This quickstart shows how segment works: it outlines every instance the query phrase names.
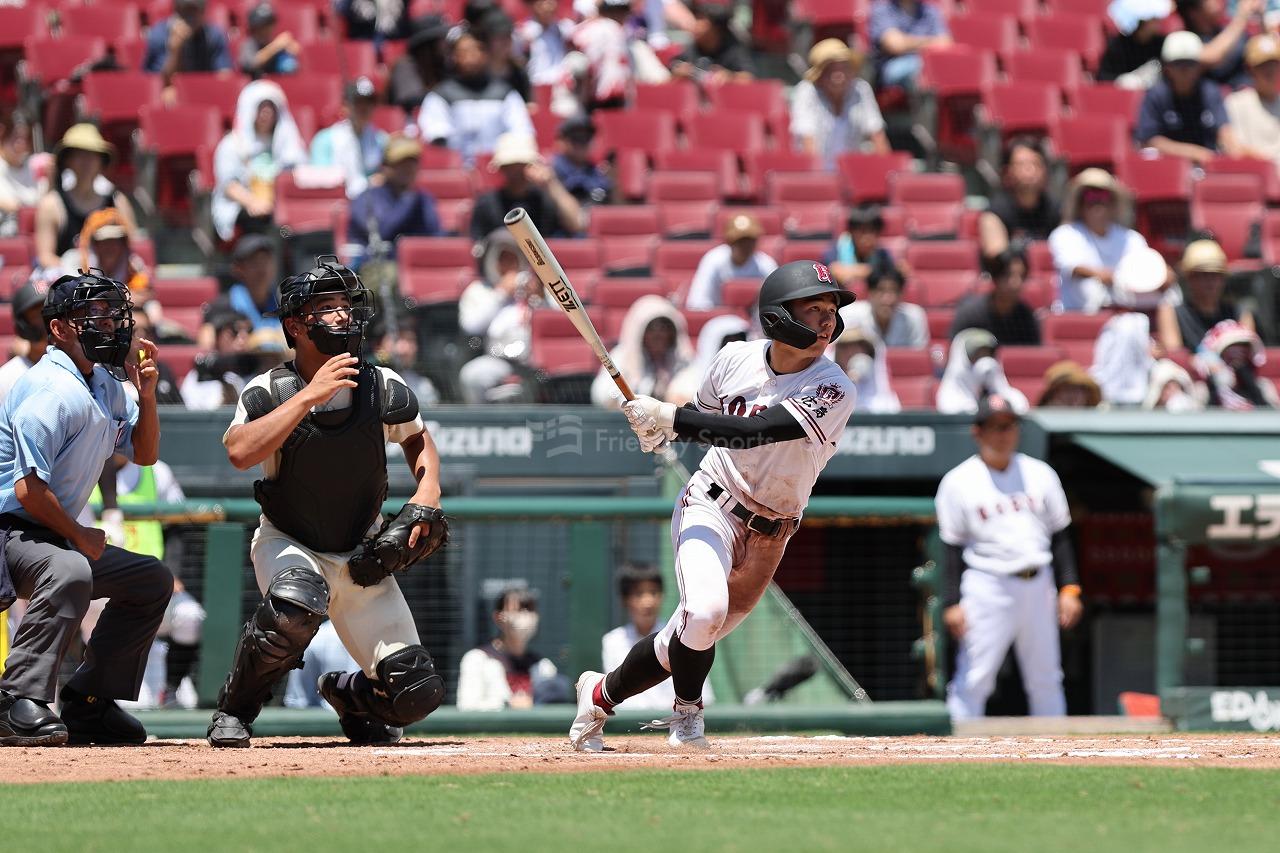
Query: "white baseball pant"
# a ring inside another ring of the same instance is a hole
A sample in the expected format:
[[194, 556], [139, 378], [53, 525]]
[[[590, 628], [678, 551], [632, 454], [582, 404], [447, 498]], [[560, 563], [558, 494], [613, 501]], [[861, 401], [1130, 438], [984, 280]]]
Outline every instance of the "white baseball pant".
[[734, 500], [727, 492], [714, 502], [706, 494], [712, 482], [704, 472], [697, 471], [680, 495], [672, 517], [671, 530], [680, 603], [655, 640], [655, 653], [663, 667], [670, 670], [668, 651], [672, 637], [678, 633], [683, 645], [693, 650], [705, 650], [735, 629], [760, 600], [776, 570], [793, 530], [784, 536], [770, 537], [748, 529], [745, 523], [727, 510]]
[[[408, 645], [421, 645], [413, 616], [394, 577], [388, 577], [372, 587], [361, 587], [351, 580], [347, 562], [353, 553], [326, 553], [312, 551], [281, 531], [263, 516], [251, 544], [250, 553], [260, 591], [264, 594], [272, 579], [287, 567], [301, 567], [321, 574], [329, 586], [328, 616], [344, 646], [369, 678], [377, 678], [376, 666], [382, 659]], [[380, 521], [371, 526], [370, 533], [375, 532]]]
[[1043, 568], [1034, 578], [1025, 579], [971, 569], [964, 570], [961, 579], [961, 605], [967, 629], [961, 639], [954, 677], [948, 687], [947, 708], [953, 720], [984, 717], [986, 703], [995, 686], [998, 673], [1012, 643], [1014, 648], [1032, 716], [1059, 716], [1067, 713], [1063, 689], [1056, 602], [1057, 594], [1051, 569]]

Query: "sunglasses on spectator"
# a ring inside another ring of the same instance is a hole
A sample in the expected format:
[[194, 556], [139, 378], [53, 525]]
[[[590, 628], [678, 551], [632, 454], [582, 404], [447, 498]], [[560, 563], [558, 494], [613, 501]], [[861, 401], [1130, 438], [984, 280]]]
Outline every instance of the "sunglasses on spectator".
[[1105, 205], [1110, 204], [1113, 200], [1113, 194], [1106, 190], [1096, 189], [1086, 189], [1082, 194], [1081, 198], [1082, 204], [1087, 206], [1092, 205]]

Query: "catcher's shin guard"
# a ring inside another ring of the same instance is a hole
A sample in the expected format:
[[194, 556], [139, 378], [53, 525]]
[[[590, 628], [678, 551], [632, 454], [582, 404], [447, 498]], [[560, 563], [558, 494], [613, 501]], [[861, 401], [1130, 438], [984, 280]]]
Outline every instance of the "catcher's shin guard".
[[268, 586], [267, 594], [243, 629], [230, 673], [218, 696], [218, 709], [236, 716], [246, 724], [251, 723], [271, 696], [271, 688], [287, 671], [301, 666], [303, 653], [318, 630], [327, 612], [329, 588], [322, 576], [308, 569], [297, 567], [285, 569]]
[[319, 683], [320, 692], [341, 716], [367, 716], [394, 727], [404, 727], [425, 718], [442, 703], [445, 690], [443, 680], [436, 672], [430, 655], [424, 647], [417, 645], [403, 648], [380, 661], [377, 666], [378, 680], [371, 680], [362, 673], [328, 673], [322, 676]]

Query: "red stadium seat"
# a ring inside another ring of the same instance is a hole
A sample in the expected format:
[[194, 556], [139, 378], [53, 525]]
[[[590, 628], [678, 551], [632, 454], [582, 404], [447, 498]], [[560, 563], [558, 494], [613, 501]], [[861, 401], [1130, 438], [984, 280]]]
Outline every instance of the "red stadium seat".
[[1047, 136], [1059, 117], [1062, 105], [1062, 92], [1053, 84], [1029, 81], [994, 84], [984, 93], [982, 103], [985, 110], [987, 123], [999, 131], [1002, 140], [1006, 141], [1015, 135], [1026, 134], [1038, 136]]
[[131, 127], [137, 127], [139, 122], [139, 105], [158, 102], [161, 91], [161, 81], [159, 75], [136, 71], [108, 71], [104, 72], [92, 72], [84, 77], [81, 112], [84, 117], [93, 119], [100, 125], [112, 123], [126, 124]]
[[420, 169], [415, 180], [415, 187], [431, 193], [437, 200], [474, 199], [476, 192], [470, 173], [464, 169]]
[[37, 3], [29, 3], [20, 6], [10, 5], [0, 6], [0, 50], [6, 51], [22, 48], [26, 39], [33, 36], [43, 36], [48, 34], [47, 19], [48, 11], [44, 6]]
[[109, 5], [89, 5], [65, 3], [59, 10], [59, 24], [61, 35], [66, 36], [97, 37], [112, 42], [121, 39], [135, 39], [140, 37], [140, 10], [135, 4], [114, 3]]
[[622, 148], [614, 152], [615, 187], [626, 201], [643, 201], [647, 194], [649, 177], [652, 171], [649, 153], [641, 149]]
[[[1098, 337], [1102, 328], [1112, 315], [1108, 313], [1088, 314], [1074, 312], [1051, 314], [1043, 318], [1041, 322], [1042, 337], [1045, 343], [1063, 346], [1085, 342], [1091, 347]], [[1088, 365], [1092, 361], [1091, 357], [1080, 363]]]
[[1024, 283], [1020, 296], [1021, 300], [1034, 310], [1048, 309], [1056, 298], [1057, 292], [1056, 275], [1039, 273], [1028, 276]]
[[1251, 231], [1262, 218], [1262, 208], [1245, 205], [1218, 204], [1214, 205], [1193, 205], [1191, 211], [1191, 228], [1205, 233], [1221, 245], [1232, 267], [1238, 269], [1256, 268], [1262, 265], [1260, 260], [1247, 258], [1246, 253]]
[[668, 296], [663, 279], [653, 277], [615, 278], [604, 277], [597, 282], [592, 304], [607, 308], [628, 308], [643, 296], [647, 295]]
[[913, 159], [909, 152], [898, 151], [885, 154], [846, 153], [837, 157], [837, 167], [847, 200], [854, 205], [888, 202], [890, 193], [890, 182], [895, 173], [911, 172]]
[[760, 290], [760, 282], [752, 277], [743, 279], [732, 279], [724, 282], [720, 295], [719, 304], [726, 308], [741, 312], [749, 311], [755, 306]]
[[656, 207], [647, 205], [621, 205], [617, 206], [601, 205], [591, 208], [587, 234], [593, 237], [636, 236], [650, 236], [659, 234], [658, 211]]
[[910, 282], [912, 299], [922, 306], [931, 310], [937, 308], [952, 308], [967, 296], [976, 291], [978, 280], [977, 274], [969, 271], [950, 270], [919, 271], [913, 270]]
[[975, 11], [971, 9], [969, 14], [954, 17], [947, 22], [953, 39], [956, 44], [973, 49], [1000, 53], [1012, 51], [1017, 47], [1019, 39], [1018, 20], [1014, 16]]
[[1109, 83], [1100, 83], [1091, 85], [1082, 85], [1074, 91], [1068, 90], [1068, 98], [1076, 115], [1080, 117], [1101, 115], [1118, 117], [1124, 120], [1127, 128], [1135, 127], [1141, 103], [1145, 94], [1143, 90], [1124, 89]]
[[212, 277], [195, 277], [193, 278], [158, 278], [154, 280], [153, 285], [155, 296], [167, 313], [170, 308], [199, 308], [214, 300], [218, 295], [219, 290], [217, 279]]
[[599, 238], [601, 246], [601, 267], [608, 275], [647, 275], [651, 268], [653, 252], [660, 239], [656, 234], [650, 235], [616, 235]]
[[298, 186], [292, 172], [283, 172], [276, 178], [274, 220], [276, 225], [299, 233], [335, 230], [335, 209], [347, 203], [345, 187], [341, 180], [325, 186]]
[[921, 91], [929, 93], [936, 103], [936, 121], [932, 130], [939, 154], [945, 159], [963, 163], [972, 163], [975, 158], [973, 111], [983, 92], [997, 80], [995, 53], [956, 46], [951, 48], [930, 50], [922, 54], [923, 62], [918, 84]]
[[1051, 135], [1052, 142], [1059, 156], [1066, 162], [1070, 173], [1074, 174], [1087, 167], [1098, 167], [1114, 173], [1118, 163], [1124, 159], [1129, 148], [1128, 127], [1123, 118], [1103, 115], [1062, 117]]
[[376, 81], [379, 76], [376, 52], [372, 41], [345, 41], [338, 43], [336, 51], [332, 40], [322, 39], [311, 43], [303, 42], [299, 62], [301, 74], [296, 76], [308, 77], [317, 74], [335, 74], [351, 79], [366, 75]]
[[599, 362], [589, 344], [580, 336], [565, 338], [534, 338], [531, 344], [530, 365], [543, 371], [550, 376], [564, 376], [596, 373], [599, 369]]
[[702, 258], [710, 249], [719, 244], [719, 240], [680, 240], [660, 242], [654, 254], [653, 271], [655, 276], [662, 278], [668, 291], [682, 293], [687, 289], [694, 272]]
[[532, 339], [566, 338], [581, 337], [576, 327], [564, 312], [557, 308], [552, 307], [546, 309], [534, 311], [530, 322], [531, 334]]
[[655, 151], [676, 148], [676, 122], [671, 114], [661, 111], [631, 109], [633, 110], [598, 112], [594, 119], [597, 126], [602, 150], [607, 154], [625, 148], [639, 148], [651, 156]]
[[635, 109], [658, 111], [670, 113], [679, 123], [700, 109], [700, 100], [698, 87], [691, 82], [676, 80], [671, 82], [658, 84], [636, 84], [635, 95], [632, 105]]
[[425, 145], [422, 151], [421, 158], [421, 168], [425, 170], [452, 169], [462, 169], [464, 165], [461, 154], [457, 150], [437, 145]]
[[[399, 280], [401, 291], [404, 296], [411, 298], [420, 304], [445, 303], [456, 301], [466, 286], [470, 277], [468, 270], [452, 268], [416, 268], [406, 269], [402, 267], [399, 272]], [[400, 238], [400, 243], [409, 238]]]
[[953, 241], [919, 241], [911, 243], [908, 248], [904, 259], [913, 272], [952, 271], [968, 272], [976, 274], [978, 270], [978, 248], [976, 243], [966, 240]]
[[780, 237], [785, 234], [784, 221], [784, 212], [774, 207], [746, 206], [725, 206], [718, 209], [715, 214], [713, 228], [713, 236], [722, 237], [726, 227], [732, 218], [741, 214], [745, 214], [755, 217], [760, 224], [764, 237], [761, 241], [761, 249], [764, 248], [764, 238], [773, 237]]
[[1206, 175], [1237, 174], [1252, 176], [1261, 183], [1267, 204], [1271, 206], [1280, 205], [1280, 174], [1271, 161], [1248, 158], [1236, 158], [1217, 156], [1203, 165]]
[[867, 4], [845, 0], [796, 0], [790, 6], [790, 17], [795, 21], [802, 21], [812, 27], [815, 41], [823, 38], [834, 37], [844, 39], [864, 25], [867, 13]]
[[398, 266], [402, 269], [419, 269], [454, 270], [473, 267], [475, 261], [472, 251], [473, 242], [466, 238], [442, 237], [414, 237], [406, 236], [398, 239], [396, 245]]
[[250, 80], [244, 75], [219, 72], [201, 73], [176, 73], [172, 79], [179, 103], [186, 105], [208, 105], [216, 108], [224, 125], [230, 127], [234, 118], [236, 105], [240, 92]]
[[269, 78], [280, 85], [284, 92], [291, 110], [295, 112], [302, 107], [310, 107], [319, 115], [341, 103], [343, 98], [343, 79], [340, 74], [317, 71], [301, 74], [276, 76]]
[[660, 172], [706, 172], [715, 176], [717, 183], [716, 198], [734, 198], [739, 196], [741, 192], [737, 159], [731, 151], [712, 149], [694, 148], [690, 149], [675, 149], [658, 151], [655, 156], [655, 167]]
[[775, 172], [809, 172], [821, 170], [821, 161], [817, 156], [808, 153], [779, 149], [780, 150], [752, 152], [744, 157], [745, 171], [745, 184], [742, 196], [747, 199], [758, 200], [762, 195], [768, 175]]
[[721, 308], [703, 311], [686, 309], [682, 311], [690, 338], [696, 341], [703, 328], [711, 319], [721, 316], [742, 316], [735, 312], [731, 312]]
[[[965, 0], [965, 9], [969, 15], [978, 16], [990, 16], [994, 15], [1007, 16], [1023, 21], [1033, 18], [1040, 13], [1038, 0]], [[954, 23], [954, 16], [949, 23]]]
[[1039, 82], [1054, 85], [1070, 96], [1082, 86], [1083, 75], [1079, 55], [1073, 51], [1036, 47], [1029, 49], [1001, 53], [1001, 61], [1008, 79], [1014, 82]]
[[722, 110], [699, 114], [692, 117], [686, 126], [690, 148], [729, 150], [740, 156], [765, 149], [765, 127], [763, 118], [757, 113]]
[[1185, 240], [1190, 223], [1188, 200], [1191, 190], [1191, 172], [1189, 160], [1172, 157], [1144, 158], [1131, 152], [1120, 164], [1116, 177], [1133, 192], [1136, 211], [1135, 228], [1147, 238], [1149, 244], [1168, 255], [1176, 253]]
[[712, 228], [712, 218], [717, 208], [713, 201], [700, 200], [685, 202], [664, 202], [657, 206], [658, 210], [661, 235], [665, 238], [700, 238], [710, 235]]
[[899, 379], [911, 377], [932, 377], [934, 373], [934, 368], [931, 356], [926, 349], [920, 349], [901, 347], [887, 347], [885, 351], [886, 365], [895, 386]]
[[794, 203], [837, 202], [841, 200], [840, 188], [828, 172], [816, 171], [812, 172], [777, 172], [770, 175], [766, 183], [766, 200], [768, 204], [788, 207]]
[[901, 405], [904, 410], [935, 410], [936, 382], [932, 376], [924, 376], [906, 377], [899, 379], [891, 376], [890, 384], [892, 390], [897, 396]]
[[547, 241], [549, 247], [555, 255], [561, 266], [570, 276], [595, 275], [601, 267], [601, 242], [593, 238], [584, 239], [551, 239]]
[[185, 344], [167, 344], [159, 348], [159, 360], [168, 365], [179, 382], [193, 369], [196, 357], [204, 351], [200, 346]]
[[[197, 169], [197, 153], [202, 147], [211, 155], [223, 133], [218, 111], [214, 107], [196, 105], [167, 108], [153, 104], [145, 104], [139, 110], [140, 127], [138, 150], [148, 152], [156, 158], [155, 183], [152, 193], [157, 208], [162, 211], [186, 211], [190, 209], [189, 175]], [[211, 167], [207, 176], [212, 187], [213, 176]]]
[[[301, 44], [316, 42], [320, 37], [320, 18], [316, 8], [305, 3], [290, 2], [272, 4], [277, 17], [277, 33], [288, 32]], [[247, 19], [252, 9], [259, 4], [260, 0], [245, 0], [234, 5], [235, 16], [240, 25], [239, 29], [243, 32], [248, 32]]]
[[60, 81], [70, 78], [74, 72], [103, 57], [106, 52], [106, 42], [103, 38], [94, 36], [68, 36], [55, 39], [48, 36], [37, 35], [28, 37], [23, 41], [24, 51], [24, 76], [26, 80], [46, 88]]
[[446, 234], [464, 234], [468, 232], [470, 219], [474, 204], [473, 199], [462, 199], [437, 199], [436, 205], [442, 228]]
[[0, 238], [0, 268], [6, 268], [10, 266], [32, 266], [35, 256], [35, 250], [33, 238], [26, 236]]
[[1000, 351], [1000, 363], [1009, 379], [1030, 377], [1042, 378], [1049, 367], [1063, 360], [1064, 356], [1062, 350], [1055, 346], [1001, 346]]
[[915, 235], [930, 235], [959, 234], [965, 192], [964, 181], [960, 175], [932, 173], [922, 174], [899, 172], [894, 175], [890, 182], [890, 202], [902, 210], [907, 233]]
[[673, 172], [656, 172], [650, 176], [647, 202], [660, 205], [666, 202], [705, 202], [710, 203], [718, 200], [721, 187], [719, 177], [711, 172], [671, 171]]
[[1103, 26], [1103, 18], [1094, 15], [1067, 13], [1059, 13], [1036, 17], [1024, 22], [1028, 43], [1036, 47], [1053, 48], [1072, 50], [1080, 54], [1087, 68], [1096, 69], [1105, 46]]
[[755, 112], [764, 117], [767, 127], [776, 140], [789, 138], [789, 116], [784, 86], [780, 80], [768, 79], [758, 79], [749, 81], [734, 81], [708, 86], [706, 90], [712, 111]]
[[936, 308], [927, 312], [926, 316], [931, 341], [944, 341], [948, 340], [955, 313], [953, 310]]

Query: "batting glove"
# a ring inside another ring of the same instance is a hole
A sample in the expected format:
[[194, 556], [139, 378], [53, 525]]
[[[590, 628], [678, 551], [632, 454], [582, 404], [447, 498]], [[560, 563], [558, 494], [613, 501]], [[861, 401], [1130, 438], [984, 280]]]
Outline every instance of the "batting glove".
[[[629, 408], [641, 412], [655, 423], [661, 429], [668, 439], [675, 439], [674, 420], [676, 408], [675, 404], [664, 402], [649, 396], [639, 395], [623, 406], [624, 412]], [[627, 418], [631, 420], [631, 414]]]

